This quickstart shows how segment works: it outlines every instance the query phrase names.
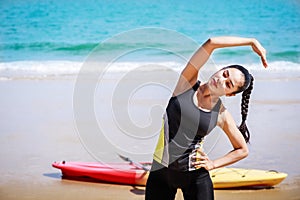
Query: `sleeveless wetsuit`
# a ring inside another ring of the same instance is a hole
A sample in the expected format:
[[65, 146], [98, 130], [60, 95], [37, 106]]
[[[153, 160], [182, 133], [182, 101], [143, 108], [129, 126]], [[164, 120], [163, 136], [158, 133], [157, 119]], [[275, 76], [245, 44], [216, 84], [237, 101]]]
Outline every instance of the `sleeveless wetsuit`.
[[216, 126], [221, 103], [220, 99], [210, 112], [206, 112], [200, 109], [194, 104], [193, 99], [195, 92], [199, 87], [201, 81], [198, 81], [192, 88], [181, 94], [170, 99], [163, 120], [163, 127], [162, 127], [159, 139], [154, 156], [154, 160], [166, 167], [181, 171], [188, 171], [189, 169], [188, 163], [189, 159], [189, 154], [194, 150], [197, 143], [201, 142], [204, 137]]
[[[174, 199], [178, 187], [181, 188], [186, 199], [213, 199], [213, 189], [210, 177], [208, 171], [202, 168], [197, 170], [193, 169], [189, 166], [189, 156], [196, 147], [197, 144], [202, 141], [204, 137], [211, 132], [216, 125], [221, 104], [220, 98], [217, 103], [211, 111], [207, 112], [200, 109], [194, 104], [193, 98], [200, 85], [200, 81], [196, 81], [198, 82], [190, 89], [181, 94], [170, 99], [163, 118], [163, 123], [156, 149], [154, 154], [152, 168], [146, 186], [146, 200], [155, 199], [155, 200], [164, 199]], [[201, 186], [197, 183], [202, 183]]]

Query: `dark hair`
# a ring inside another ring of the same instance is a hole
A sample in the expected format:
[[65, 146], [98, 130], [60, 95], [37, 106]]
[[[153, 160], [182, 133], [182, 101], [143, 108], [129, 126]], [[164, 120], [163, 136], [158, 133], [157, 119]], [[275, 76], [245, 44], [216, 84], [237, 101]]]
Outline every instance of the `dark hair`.
[[238, 127], [244, 138], [247, 143], [249, 143], [250, 137], [250, 133], [246, 124], [246, 121], [248, 113], [249, 102], [251, 91], [252, 93], [254, 79], [247, 69], [239, 65], [232, 65], [222, 68], [224, 69], [231, 68], [235, 68], [239, 70], [243, 73], [245, 80], [245, 81], [242, 87], [238, 87], [240, 88], [232, 94], [236, 94], [242, 92], [241, 109], [242, 121], [239, 127]]

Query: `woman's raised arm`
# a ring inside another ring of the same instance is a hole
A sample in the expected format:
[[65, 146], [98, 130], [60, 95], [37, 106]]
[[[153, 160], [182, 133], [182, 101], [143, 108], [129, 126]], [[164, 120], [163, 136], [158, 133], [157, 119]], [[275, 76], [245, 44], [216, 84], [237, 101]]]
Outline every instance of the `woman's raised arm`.
[[220, 48], [240, 46], [251, 46], [254, 52], [256, 52], [261, 58], [262, 64], [267, 68], [266, 51], [262, 46], [256, 39], [252, 38], [233, 37], [229, 36], [223, 36], [221, 37], [214, 37], [207, 40], [194, 54], [190, 59], [185, 67], [182, 72], [176, 87], [173, 95], [175, 96], [179, 94], [192, 87], [196, 82], [198, 77], [198, 73], [201, 68], [207, 61], [212, 53], [215, 49]]
[[258, 54], [261, 58], [262, 63], [264, 67], [267, 67], [266, 52], [266, 51], [258, 41], [254, 38], [246, 38], [236, 37], [225, 36], [221, 37], [217, 37], [209, 39], [210, 43], [209, 41], [210, 44], [206, 50], [207, 51], [211, 53], [214, 49], [219, 48], [229, 47], [238, 46], [242, 46], [251, 45], [252, 48], [254, 52]]

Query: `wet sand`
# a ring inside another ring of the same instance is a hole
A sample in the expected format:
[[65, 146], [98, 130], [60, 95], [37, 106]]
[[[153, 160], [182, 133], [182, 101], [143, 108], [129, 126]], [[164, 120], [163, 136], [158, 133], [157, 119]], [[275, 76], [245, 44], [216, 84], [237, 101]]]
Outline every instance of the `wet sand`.
[[[74, 78], [70, 77], [60, 78], [5, 80], [0, 81], [1, 98], [0, 103], [0, 125], [1, 149], [0, 154], [2, 159], [0, 167], [1, 176], [0, 183], [0, 199], [102, 199], [117, 199], [121, 200], [144, 199], [144, 187], [137, 187], [100, 183], [85, 182], [61, 179], [60, 171], [51, 167], [51, 162], [64, 160], [71, 161], [96, 161], [82, 144], [76, 131], [73, 116], [73, 100]], [[300, 75], [290, 74], [284, 77], [274, 74], [266, 78], [257, 78], [251, 106], [251, 114], [248, 123], [252, 133], [250, 148], [250, 155], [244, 160], [234, 165], [245, 168], [272, 169], [290, 174], [285, 181], [271, 189], [253, 190], [215, 190], [216, 199], [226, 200], [243, 199], [276, 199], [285, 199], [289, 200], [300, 199], [300, 172], [299, 168], [300, 132], [298, 128], [300, 107]], [[228, 151], [228, 143], [223, 135], [211, 153], [211, 157], [217, 157]], [[239, 121], [239, 109], [234, 109], [240, 98], [238, 98], [225, 102], [235, 118]], [[180, 191], [175, 199], [183, 199]], [[98, 141], [100, 146], [102, 141]]]

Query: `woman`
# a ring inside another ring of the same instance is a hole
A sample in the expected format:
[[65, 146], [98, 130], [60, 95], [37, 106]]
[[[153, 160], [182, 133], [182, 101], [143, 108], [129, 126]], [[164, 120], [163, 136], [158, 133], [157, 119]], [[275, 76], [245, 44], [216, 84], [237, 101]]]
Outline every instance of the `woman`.
[[[163, 125], [154, 156], [152, 167], [146, 186], [146, 200], [168, 200], [174, 199], [178, 188], [182, 190], [185, 200], [203, 200], [214, 199], [213, 185], [208, 171], [234, 163], [244, 158], [248, 155], [248, 149], [246, 144], [249, 140], [250, 135], [245, 122], [247, 117], [249, 97], [253, 86], [253, 77], [243, 66], [235, 65], [225, 67], [214, 74], [210, 78], [205, 84], [198, 81], [198, 73], [201, 68], [215, 49], [227, 47], [249, 45], [260, 56], [264, 67], [267, 67], [266, 55], [266, 51], [256, 39], [250, 38], [228, 37], [216, 37], [208, 40], [199, 48], [191, 58], [182, 72], [173, 94], [170, 100], [165, 113]], [[232, 144], [233, 150], [219, 159], [214, 160], [210, 160], [201, 147], [201, 143], [204, 137], [217, 125], [225, 132]], [[220, 96], [232, 96], [243, 91], [242, 98], [242, 122], [238, 128], [228, 110], [221, 103]]]

